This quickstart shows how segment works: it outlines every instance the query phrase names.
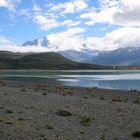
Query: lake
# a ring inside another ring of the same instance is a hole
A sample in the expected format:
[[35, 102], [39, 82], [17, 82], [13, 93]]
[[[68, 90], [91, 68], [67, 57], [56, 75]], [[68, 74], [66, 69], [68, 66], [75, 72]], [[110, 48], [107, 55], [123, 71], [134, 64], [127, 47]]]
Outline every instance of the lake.
[[21, 70], [19, 71], [0, 71], [0, 79], [10, 80], [15, 81], [34, 82], [50, 84], [58, 85], [75, 86], [87, 87], [91, 87], [95, 86], [101, 88], [120, 89], [128, 89], [132, 88], [135, 89], [140, 89], [140, 71], [132, 71], [126, 70], [128, 71], [116, 70], [51, 70], [37, 70], [39, 71], [33, 70]]

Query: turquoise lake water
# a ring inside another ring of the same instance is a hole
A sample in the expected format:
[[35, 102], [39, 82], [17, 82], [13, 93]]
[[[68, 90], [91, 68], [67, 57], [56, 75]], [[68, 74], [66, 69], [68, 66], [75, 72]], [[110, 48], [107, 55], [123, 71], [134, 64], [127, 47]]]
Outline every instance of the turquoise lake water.
[[73, 86], [90, 87], [96, 86], [101, 88], [120, 89], [129, 89], [131, 88], [136, 89], [140, 89], [140, 71], [126, 71], [106, 70], [62, 70], [60, 71], [56, 70], [50, 71], [46, 70], [42, 71], [32, 71], [22, 70], [20, 71], [0, 71], [0, 79], [3, 79], [15, 81], [34, 82], [50, 84], [59, 85]]

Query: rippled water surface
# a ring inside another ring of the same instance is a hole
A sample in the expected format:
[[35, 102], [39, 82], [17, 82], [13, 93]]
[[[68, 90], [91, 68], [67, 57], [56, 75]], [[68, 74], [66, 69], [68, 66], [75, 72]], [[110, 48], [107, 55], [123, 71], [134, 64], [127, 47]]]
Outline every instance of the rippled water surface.
[[131, 88], [140, 89], [140, 71], [124, 71], [104, 70], [100, 71], [94, 70], [68, 70], [54, 71], [56, 70], [50, 71], [45, 70], [43, 71], [28, 71], [24, 70], [26, 71], [0, 71], [0, 79], [4, 79], [16, 81], [33, 82], [45, 83], [57, 85], [56, 84], [71, 86], [75, 86], [90, 87], [96, 86], [102, 88], [122, 89], [127, 89]]

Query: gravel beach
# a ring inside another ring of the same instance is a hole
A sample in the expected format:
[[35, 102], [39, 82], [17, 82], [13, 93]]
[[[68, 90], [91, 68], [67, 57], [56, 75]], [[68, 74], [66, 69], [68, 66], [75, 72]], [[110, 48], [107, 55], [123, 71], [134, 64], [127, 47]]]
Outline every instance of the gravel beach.
[[113, 90], [109, 89], [87, 88], [77, 87], [73, 87], [53, 86], [44, 84], [24, 83], [20, 82], [0, 81], [0, 140], [140, 140], [140, 93], [133, 91]]

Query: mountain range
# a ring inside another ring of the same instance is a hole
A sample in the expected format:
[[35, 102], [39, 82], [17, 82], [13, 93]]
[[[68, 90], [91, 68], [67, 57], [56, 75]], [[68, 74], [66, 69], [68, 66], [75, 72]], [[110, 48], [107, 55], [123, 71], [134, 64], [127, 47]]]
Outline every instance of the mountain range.
[[89, 51], [91, 52], [82, 51], [76, 52], [78, 51], [67, 51], [61, 52], [59, 53], [66, 57], [72, 60], [75, 60], [81, 62], [89, 63], [93, 64], [106, 65], [123, 66], [140, 66], [140, 48], [137, 48], [129, 47], [127, 48], [120, 48], [113, 51]]
[[18, 70], [22, 69], [29, 69], [46, 70], [69, 70], [91, 69], [112, 69], [112, 67], [110, 66], [102, 66], [90, 64], [75, 62], [66, 58], [61, 55], [57, 53], [50, 52], [40, 53], [16, 53], [4, 51], [0, 51], [0, 70], [4, 69], [5, 70], [14, 69]]
[[[79, 50], [78, 51], [73, 49], [69, 50], [59, 50], [59, 48], [58, 46], [56, 52], [71, 60], [73, 60], [79, 62], [94, 64], [103, 65], [107, 65], [130, 66], [140, 66], [140, 48], [133, 46], [134, 47], [121, 48], [111, 51], [104, 51], [92, 50], [85, 47]], [[52, 50], [56, 50], [49, 46], [49, 41], [46, 36], [41, 38], [39, 38], [32, 41], [28, 41], [26, 42], [21, 46], [29, 47], [27, 46], [32, 46], [43, 47], [50, 48], [50, 52]]]

